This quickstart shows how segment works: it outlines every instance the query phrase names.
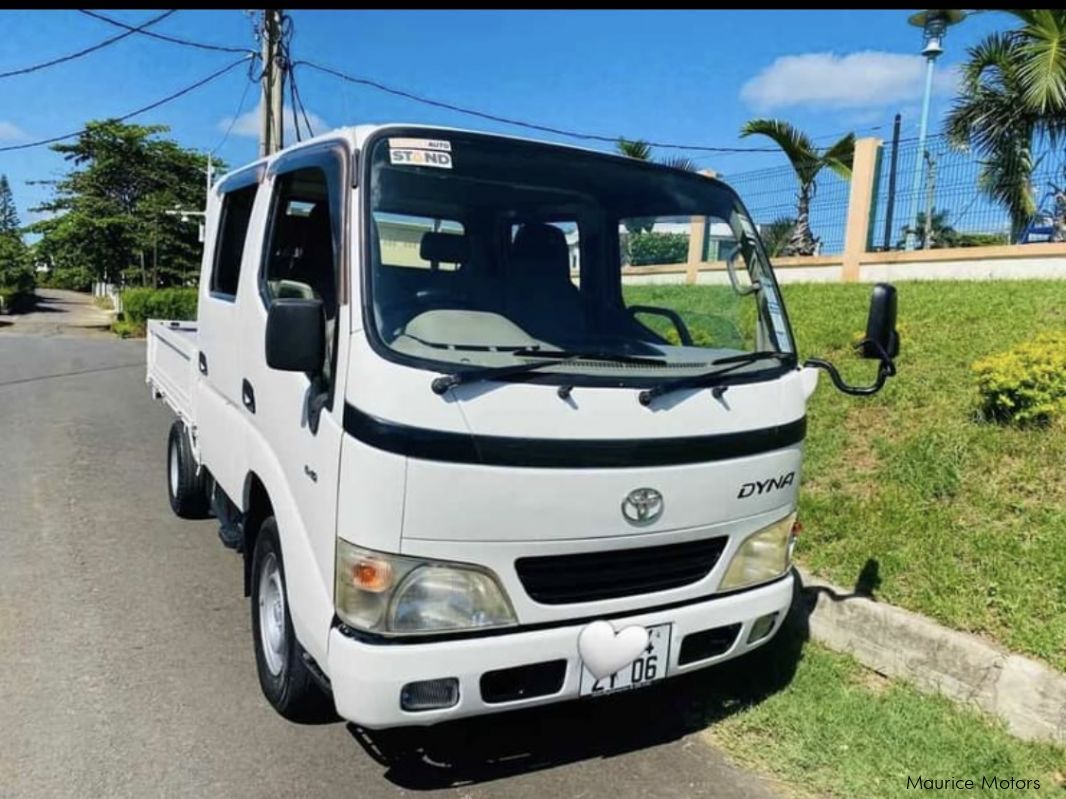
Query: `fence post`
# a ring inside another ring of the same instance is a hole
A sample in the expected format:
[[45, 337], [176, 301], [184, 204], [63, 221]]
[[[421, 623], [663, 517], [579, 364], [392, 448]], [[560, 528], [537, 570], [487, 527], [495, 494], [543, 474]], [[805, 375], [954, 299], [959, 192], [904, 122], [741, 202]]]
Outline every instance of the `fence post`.
[[[702, 216], [693, 216], [691, 220], [690, 235], [686, 269], [686, 284], [697, 284], [699, 265], [703, 260], [706, 242], [706, 218]], [[701, 170], [699, 174], [709, 177], [714, 177], [718, 174], [712, 169]]]
[[856, 140], [849, 195], [844, 244], [842, 278], [844, 282], [858, 282], [860, 275], [860, 259], [866, 253], [869, 240], [874, 190], [876, 183], [879, 150], [882, 140], [872, 137]]
[[686, 270], [686, 284], [697, 284], [699, 265], [703, 257], [706, 227], [706, 218], [702, 216], [692, 216]]

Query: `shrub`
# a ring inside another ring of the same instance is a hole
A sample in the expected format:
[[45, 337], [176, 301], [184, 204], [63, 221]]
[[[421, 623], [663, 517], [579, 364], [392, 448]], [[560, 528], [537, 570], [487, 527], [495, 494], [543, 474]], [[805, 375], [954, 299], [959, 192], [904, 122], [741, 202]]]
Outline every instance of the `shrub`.
[[141, 288], [134, 288], [121, 291], [122, 318], [113, 325], [114, 332], [125, 337], [132, 335], [144, 335], [147, 320], [151, 318], [179, 320], [192, 320], [196, 318], [198, 290], [194, 288], [169, 288], [163, 289]]
[[688, 258], [689, 236], [679, 233], [666, 233], [646, 231], [629, 234], [627, 243], [629, 260], [629, 265], [636, 266], [658, 264], [683, 263]]
[[987, 419], [1018, 424], [1046, 424], [1055, 416], [1066, 413], [1066, 329], [1040, 334], [1031, 341], [1023, 343], [1006, 352], [983, 358], [973, 364], [982, 401], [982, 411]]

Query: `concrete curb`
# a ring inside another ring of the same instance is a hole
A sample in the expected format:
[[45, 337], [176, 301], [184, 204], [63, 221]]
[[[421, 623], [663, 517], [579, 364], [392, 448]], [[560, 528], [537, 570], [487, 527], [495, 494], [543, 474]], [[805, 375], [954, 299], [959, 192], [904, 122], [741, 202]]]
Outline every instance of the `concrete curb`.
[[832, 649], [851, 654], [864, 665], [886, 676], [903, 678], [925, 692], [941, 694], [1002, 718], [1014, 735], [1027, 740], [1044, 740], [1066, 743], [1066, 676], [1046, 665], [1006, 651], [973, 635], [945, 628], [923, 616], [846, 591], [800, 570], [811, 638]]

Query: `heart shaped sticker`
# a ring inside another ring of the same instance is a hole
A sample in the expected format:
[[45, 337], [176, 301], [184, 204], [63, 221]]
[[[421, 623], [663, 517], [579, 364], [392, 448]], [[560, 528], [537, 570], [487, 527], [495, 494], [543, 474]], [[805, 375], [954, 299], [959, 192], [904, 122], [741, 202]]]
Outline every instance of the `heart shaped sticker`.
[[583, 629], [578, 638], [578, 651], [584, 664], [596, 679], [602, 679], [618, 671], [633, 662], [647, 645], [649, 638], [647, 630], [640, 626], [630, 626], [616, 633], [611, 624], [606, 621], [600, 620], [591, 623]]

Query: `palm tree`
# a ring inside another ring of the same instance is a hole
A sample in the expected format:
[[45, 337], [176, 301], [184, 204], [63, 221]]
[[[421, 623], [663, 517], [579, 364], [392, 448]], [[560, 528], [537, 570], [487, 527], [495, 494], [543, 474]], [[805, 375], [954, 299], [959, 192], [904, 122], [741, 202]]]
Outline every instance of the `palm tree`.
[[[958, 232], [948, 223], [949, 211], [943, 209], [939, 210], [933, 209], [930, 222], [927, 226], [925, 212], [917, 213], [916, 227], [907, 226], [903, 228], [904, 238], [909, 234], [913, 234], [917, 241], [917, 249], [924, 249], [928, 234], [930, 248], [954, 247], [958, 239]], [[900, 241], [898, 246], [902, 248], [905, 241]]]
[[978, 184], [981, 191], [1004, 205], [1011, 217], [1012, 240], [1016, 241], [1037, 212], [1031, 180], [1035, 164], [1032, 151], [1035, 138], [1042, 137], [1056, 143], [1066, 134], [1066, 10], [1038, 10], [1008, 10], [1022, 23], [1019, 29], [991, 34], [967, 52], [969, 57], [963, 69], [961, 92], [947, 118], [946, 129], [950, 143], [960, 149], [973, 148], [981, 157]]
[[744, 124], [740, 136], [761, 135], [768, 137], [778, 145], [788, 158], [796, 174], [798, 185], [796, 222], [790, 237], [782, 252], [783, 255], [812, 255], [816, 252], [818, 241], [813, 235], [810, 226], [810, 203], [816, 189], [816, 178], [823, 168], [827, 168], [846, 179], [850, 179], [854, 150], [855, 137], [851, 132], [820, 153], [809, 137], [790, 124], [781, 120], [757, 119]]
[[628, 140], [621, 137], [616, 144], [616, 150], [621, 155], [643, 161], [650, 161], [681, 170], [695, 172], [699, 170], [698, 166], [691, 158], [684, 156], [671, 156], [663, 158], [652, 158], [653, 151], [651, 145], [642, 140]]
[[797, 221], [791, 217], [780, 217], [767, 225], [761, 226], [760, 231], [761, 237], [768, 254], [772, 258], [781, 255], [790, 238]]

